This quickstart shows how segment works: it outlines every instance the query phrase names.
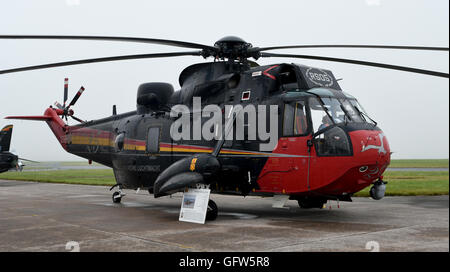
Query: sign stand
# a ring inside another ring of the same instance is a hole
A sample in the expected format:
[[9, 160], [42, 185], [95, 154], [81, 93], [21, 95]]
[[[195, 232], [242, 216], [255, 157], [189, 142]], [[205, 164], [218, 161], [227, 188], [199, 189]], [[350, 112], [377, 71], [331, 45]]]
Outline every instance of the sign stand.
[[209, 199], [210, 189], [195, 189], [189, 188], [184, 191], [179, 217], [179, 221], [189, 222], [193, 223], [204, 224], [205, 222]]

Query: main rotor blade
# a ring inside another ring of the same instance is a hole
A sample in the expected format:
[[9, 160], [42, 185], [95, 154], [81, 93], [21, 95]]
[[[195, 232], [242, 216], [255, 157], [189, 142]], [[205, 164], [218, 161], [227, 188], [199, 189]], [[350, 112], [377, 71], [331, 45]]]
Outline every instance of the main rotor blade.
[[211, 46], [200, 44], [188, 42], [172, 40], [158, 39], [150, 38], [128, 37], [106, 36], [91, 36], [57, 35], [0, 35], [0, 39], [27, 39], [50, 40], [85, 40], [104, 41], [127, 42], [158, 44], [172, 46], [188, 48], [199, 49], [212, 50], [216, 50], [216, 48]]
[[265, 51], [278, 49], [311, 48], [356, 48], [387, 49], [410, 50], [416, 50], [439, 51], [449, 51], [449, 47], [434, 47], [412, 46], [396, 46], [376, 45], [294, 45], [290, 46], [282, 46], [264, 47], [251, 49], [249, 50], [261, 51]]
[[82, 64], [104, 62], [115, 61], [135, 59], [158, 58], [168, 57], [187, 56], [201, 56], [202, 52], [200, 51], [193, 51], [189, 52], [183, 52], [161, 53], [147, 54], [129, 55], [108, 57], [79, 60], [62, 62], [31, 66], [10, 69], [4, 70], [0, 70], [0, 74], [3, 74], [19, 72], [33, 70], [44, 69], [58, 67]]
[[294, 58], [309, 59], [325, 61], [337, 62], [368, 66], [397, 70], [416, 73], [423, 74], [440, 77], [449, 78], [449, 74], [440, 72], [420, 69], [409, 67], [400, 66], [381, 63], [363, 61], [348, 59], [337, 58], [317, 56], [305, 55], [282, 54], [272, 53], [261, 53], [261, 57], [275, 57]]

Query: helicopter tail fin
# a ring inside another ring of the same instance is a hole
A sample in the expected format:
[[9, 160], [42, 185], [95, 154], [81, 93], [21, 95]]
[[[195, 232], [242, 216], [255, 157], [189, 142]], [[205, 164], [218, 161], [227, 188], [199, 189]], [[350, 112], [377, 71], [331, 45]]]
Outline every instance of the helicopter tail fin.
[[7, 151], [9, 151], [10, 147], [10, 144], [12, 135], [13, 125], [6, 125], [0, 132], [0, 152]]

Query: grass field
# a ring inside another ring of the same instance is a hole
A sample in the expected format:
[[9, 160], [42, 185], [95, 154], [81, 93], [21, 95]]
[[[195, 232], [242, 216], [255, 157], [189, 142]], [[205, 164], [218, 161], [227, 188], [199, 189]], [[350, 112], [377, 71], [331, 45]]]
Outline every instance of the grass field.
[[20, 180], [29, 181], [49, 182], [54, 183], [80, 184], [91, 185], [104, 185], [111, 186], [116, 183], [114, 177], [113, 171], [110, 169], [90, 169], [86, 170], [67, 170], [49, 171], [7, 172], [0, 174], [0, 179]]
[[100, 166], [102, 165], [97, 163], [93, 162], [90, 165], [87, 160], [83, 161], [56, 161], [34, 162], [25, 162], [25, 166], [24, 169], [27, 170], [38, 170], [53, 169], [63, 167], [79, 167]]
[[448, 168], [449, 166], [449, 160], [447, 159], [434, 159], [432, 160], [391, 160], [390, 168]]
[[[427, 171], [423, 172], [404, 171], [388, 172], [384, 176], [384, 180], [388, 181], [386, 195], [392, 196], [399, 195], [440, 195], [449, 194], [449, 171], [443, 171], [431, 172]], [[115, 182], [113, 171], [108, 169], [94, 169], [92, 170], [72, 170], [50, 171], [11, 172], [8, 172], [0, 174], [0, 179], [20, 180], [58, 183], [113, 186]], [[369, 196], [369, 187], [358, 193], [354, 196]]]
[[[401, 195], [405, 196], [414, 195], [449, 195], [449, 171], [438, 171], [434, 172], [426, 171], [397, 171], [387, 171], [384, 176], [384, 180], [388, 182], [386, 186], [386, 196], [397, 196]], [[369, 196], [369, 191], [370, 187], [369, 187], [359, 192], [354, 196]]]

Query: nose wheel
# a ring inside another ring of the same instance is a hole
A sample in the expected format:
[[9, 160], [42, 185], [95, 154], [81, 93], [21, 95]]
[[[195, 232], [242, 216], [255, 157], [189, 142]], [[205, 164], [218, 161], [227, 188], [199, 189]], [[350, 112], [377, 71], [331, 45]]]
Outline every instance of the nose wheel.
[[215, 220], [217, 218], [218, 214], [218, 209], [217, 205], [213, 200], [209, 200], [207, 210], [206, 216], [206, 220], [211, 221]]
[[385, 195], [386, 187], [387, 182], [383, 181], [384, 180], [378, 179], [373, 185], [370, 190], [370, 195], [373, 199], [378, 200], [382, 199]]

